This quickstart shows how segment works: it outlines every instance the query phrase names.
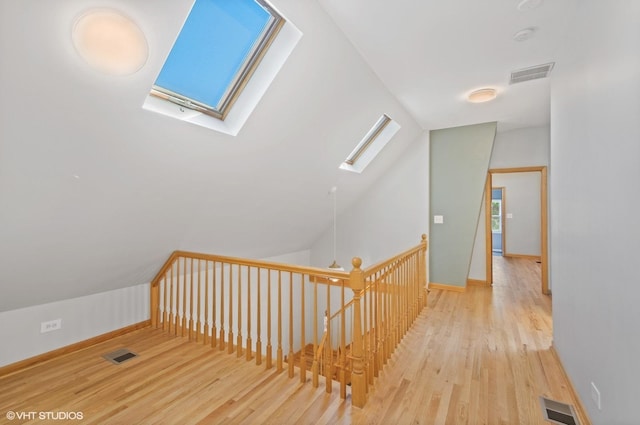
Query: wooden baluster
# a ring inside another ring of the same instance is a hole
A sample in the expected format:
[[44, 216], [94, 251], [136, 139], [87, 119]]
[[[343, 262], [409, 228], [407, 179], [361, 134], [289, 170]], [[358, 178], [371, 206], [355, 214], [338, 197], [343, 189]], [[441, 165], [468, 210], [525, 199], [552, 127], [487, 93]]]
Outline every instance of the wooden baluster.
[[340, 326], [340, 341], [339, 348], [340, 346], [339, 368], [340, 396], [342, 399], [346, 399], [346, 320], [345, 297], [345, 283], [343, 279], [341, 282], [341, 303]]
[[404, 279], [403, 286], [404, 290], [405, 318], [405, 328], [403, 334], [404, 336], [407, 333], [411, 323], [411, 310], [409, 294], [410, 280], [410, 258], [403, 261], [404, 265]]
[[365, 336], [366, 334], [365, 343], [365, 347], [366, 373], [369, 384], [373, 386], [374, 380], [374, 361], [372, 356], [373, 348], [373, 344], [372, 340], [374, 331], [373, 326], [372, 315], [373, 311], [372, 306], [373, 296], [372, 289], [373, 291], [372, 282], [375, 276], [370, 276], [366, 282], [369, 288], [369, 291], [365, 291]]
[[412, 280], [413, 286], [412, 290], [413, 290], [414, 305], [414, 309], [413, 322], [416, 320], [420, 311], [420, 302], [419, 281], [420, 283], [419, 276], [419, 255], [417, 252], [413, 257], [413, 273]]
[[375, 284], [375, 321], [376, 333], [374, 355], [374, 376], [378, 378], [382, 365], [381, 357], [383, 342], [382, 315], [383, 309], [382, 282], [382, 270], [377, 277]]
[[185, 335], [187, 324], [187, 317], [186, 319], [187, 311], [187, 290], [186, 283], [187, 277], [186, 279], [187, 267], [187, 259], [188, 258], [184, 257], [183, 269], [182, 284], [182, 303], [181, 326], [181, 336], [184, 337]]
[[405, 324], [403, 332], [403, 338], [408, 331], [410, 324], [410, 311], [409, 288], [409, 259], [403, 261], [404, 265], [403, 294], [404, 292], [404, 303], [405, 315], [404, 313], [405, 320]]
[[189, 332], [188, 334], [190, 342], [194, 336], [194, 258], [191, 258], [190, 265], [190, 275], [189, 292], [190, 296], [189, 309]]
[[289, 271], [289, 342], [288, 365], [288, 374], [289, 378], [293, 378], [294, 374], [294, 362], [293, 339], [294, 334], [293, 331], [293, 325], [294, 321], [293, 312], [293, 273]]
[[251, 307], [251, 268], [249, 265], [247, 268], [247, 289], [246, 293], [247, 301], [247, 328], [246, 351], [246, 360], [249, 361], [252, 359], [252, 349], [251, 326], [251, 316], [252, 312]]
[[399, 307], [400, 303], [400, 293], [399, 289], [400, 271], [396, 264], [394, 272], [394, 300], [393, 317], [395, 318], [394, 323], [394, 334], [392, 348], [392, 353], [397, 346], [399, 341], [400, 325], [400, 316], [399, 318], [400, 311]]
[[197, 289], [196, 296], [197, 300], [196, 307], [196, 317], [195, 336], [196, 342], [200, 341], [202, 334], [201, 311], [201, 277], [202, 273], [201, 268], [201, 260], [199, 259], [197, 260], [198, 270]]
[[169, 313], [170, 299], [172, 289], [171, 287], [171, 283], [173, 276], [172, 277], [173, 271], [173, 263], [169, 268], [170, 279], [165, 279], [165, 289], [164, 298], [165, 306], [163, 314], [163, 330], [170, 331]]
[[363, 261], [356, 256], [352, 261], [353, 269], [350, 274], [350, 285], [354, 293], [353, 299], [354, 319], [353, 327], [354, 329], [354, 334], [352, 346], [352, 406], [363, 408], [366, 403], [367, 393], [367, 383], [363, 368], [363, 344], [362, 340], [361, 301], [361, 296], [364, 288], [363, 273], [360, 267]]
[[204, 314], [204, 335], [203, 344], [209, 344], [210, 333], [211, 329], [210, 330], [209, 311], [209, 277], [208, 266], [209, 262], [207, 259], [205, 262], [205, 291]]
[[282, 296], [281, 292], [282, 280], [282, 274], [280, 270], [278, 270], [278, 326], [278, 345], [276, 359], [276, 370], [279, 372], [283, 370], [283, 363], [282, 336]]
[[404, 336], [406, 328], [407, 316], [405, 294], [405, 285], [406, 265], [404, 261], [401, 261], [399, 266], [400, 268], [400, 313], [401, 323], [399, 343]]
[[331, 333], [331, 299], [330, 295], [331, 285], [327, 283], [326, 287], [327, 289], [327, 296], [326, 300], [327, 304], [326, 315], [328, 319], [327, 324], [327, 330], [326, 328], [327, 337], [325, 341], [325, 348], [324, 353], [323, 364], [325, 372], [325, 388], [327, 393], [332, 393], [333, 367], [333, 351], [331, 341], [332, 338]]
[[305, 384], [306, 380], [306, 347], [305, 328], [306, 324], [305, 317], [305, 278], [304, 274], [301, 274], [301, 310], [301, 321], [300, 319], [301, 327], [301, 356], [299, 368], [300, 368], [300, 382]]
[[237, 356], [238, 358], [242, 356], [243, 343], [242, 340], [242, 301], [241, 278], [241, 265], [238, 265], [238, 280], [237, 278], [238, 298], [237, 302], [238, 304], [238, 311], [237, 315], [238, 319], [237, 329], [238, 329], [237, 341], [236, 346], [237, 344]]
[[256, 354], [256, 365], [261, 365], [262, 361], [262, 352], [261, 329], [261, 269], [257, 268], [257, 322], [257, 331]]
[[389, 349], [388, 353], [389, 359], [392, 354], [395, 345], [396, 323], [396, 319], [395, 315], [396, 311], [395, 303], [396, 283], [396, 272], [393, 266], [391, 266], [390, 273], [391, 273], [390, 280], [390, 297], [389, 304], [390, 312], [389, 310], [390, 318], [390, 335], [388, 347]]
[[420, 282], [419, 275], [419, 253], [415, 253], [413, 257], [413, 274], [412, 279], [413, 287], [414, 309], [413, 323], [416, 320], [421, 310], [420, 305], [420, 295], [419, 286]]
[[228, 350], [227, 349], [228, 354], [232, 354], [234, 350], [233, 339], [233, 331], [232, 333], [233, 325], [233, 264], [229, 263], [229, 299], [228, 336], [227, 340]]
[[391, 339], [391, 278], [392, 280], [390, 266], [385, 267], [385, 275], [384, 305], [384, 339], [383, 352], [384, 358], [383, 365], [387, 364], [387, 359], [388, 361], [391, 354], [389, 351], [389, 342]]
[[266, 369], [272, 369], [272, 339], [271, 300], [272, 295], [271, 288], [271, 269], [267, 269], [268, 274], [267, 285], [267, 338], [266, 361]]
[[423, 248], [422, 252], [420, 256], [422, 266], [420, 272], [420, 276], [421, 282], [420, 286], [423, 293], [423, 303], [422, 308], [427, 306], [428, 297], [427, 276], [427, 259], [428, 243], [426, 234], [422, 234], [422, 244]]
[[220, 325], [219, 344], [219, 348], [222, 352], [225, 348], [225, 343], [224, 320], [224, 301], [225, 303], [224, 294], [224, 264], [222, 261], [220, 264], [220, 292], [221, 290], [220, 297]]
[[180, 285], [181, 279], [181, 269], [180, 265], [181, 263], [179, 258], [177, 261], [176, 274], [175, 297], [175, 325], [174, 323], [175, 335], [178, 336], [181, 331], [181, 317], [180, 312], [181, 304], [180, 291], [181, 283]]
[[216, 263], [214, 260], [212, 263], [212, 288], [211, 317], [212, 321], [211, 340], [211, 347], [214, 348], [217, 346], [217, 329], [216, 325], [217, 321], [217, 305], [216, 303], [217, 295], [216, 274], [217, 276], [216, 267]]
[[171, 328], [173, 325], [174, 333], [176, 332], [175, 322], [174, 307], [174, 291], [176, 286], [176, 282], [174, 280], [174, 265], [178, 262], [177, 258], [175, 263], [171, 265], [171, 276], [170, 287], [169, 314], [168, 332], [171, 333]]
[[317, 333], [318, 325], [318, 301], [317, 282], [317, 278], [314, 274], [313, 279], [314, 293], [313, 302], [314, 306], [313, 307], [313, 351], [312, 378], [312, 384], [315, 389], [319, 386], [319, 368], [317, 351], [318, 349], [318, 331]]
[[151, 328], [158, 328], [159, 323], [160, 305], [160, 286], [161, 278], [156, 281], [152, 282], [151, 286], [150, 303], [150, 308]]
[[414, 253], [411, 257], [411, 276], [409, 279], [409, 283], [411, 286], [411, 325], [416, 319], [416, 313], [418, 309], [416, 302], [418, 301], [418, 293], [416, 292], [416, 288], [418, 273], [416, 273], [417, 268], [417, 264], [416, 262], [417, 258]]

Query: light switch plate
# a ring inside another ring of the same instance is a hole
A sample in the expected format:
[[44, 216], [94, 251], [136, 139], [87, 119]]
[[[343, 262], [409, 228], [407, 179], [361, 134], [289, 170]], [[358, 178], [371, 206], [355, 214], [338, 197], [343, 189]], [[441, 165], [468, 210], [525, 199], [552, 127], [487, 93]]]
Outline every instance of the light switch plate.
[[513, 218], [513, 214], [511, 213], [507, 213], [506, 218], [509, 219]]
[[442, 224], [444, 223], [444, 219], [442, 215], [434, 215], [434, 224]]

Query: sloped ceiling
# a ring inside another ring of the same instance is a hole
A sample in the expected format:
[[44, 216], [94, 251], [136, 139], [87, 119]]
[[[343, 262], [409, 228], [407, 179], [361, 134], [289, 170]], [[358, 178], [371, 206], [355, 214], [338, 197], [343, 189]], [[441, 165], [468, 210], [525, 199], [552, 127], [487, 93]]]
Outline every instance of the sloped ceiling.
[[[191, 6], [191, 1], [159, 0], [3, 0], [0, 9], [0, 311], [124, 287], [149, 281], [173, 249], [184, 249], [252, 257], [261, 257], [308, 248], [331, 223], [330, 186], [340, 187], [340, 209], [347, 209], [426, 130], [498, 120], [498, 131], [549, 123], [549, 81], [542, 80], [511, 87], [505, 85], [511, 70], [550, 61], [577, 0], [546, 1], [541, 8], [525, 13], [516, 10], [519, 0], [400, 0], [396, 2], [353, 0], [272, 0], [272, 4], [303, 32], [302, 39], [237, 137], [224, 135], [144, 110], [140, 108]], [[142, 71], [127, 77], [111, 77], [94, 72], [77, 56], [70, 41], [74, 18], [90, 7], [112, 7], [120, 10], [140, 24], [149, 42], [150, 56]], [[342, 171], [337, 167], [382, 113], [388, 113], [403, 128], [361, 176]], [[489, 105], [469, 105], [463, 100], [467, 92], [485, 85], [497, 85], [501, 96]], [[522, 44], [510, 40], [514, 32], [526, 26], [539, 26], [535, 38]]]
[[[334, 184], [340, 187], [342, 209], [366, 189], [423, 130], [399, 104], [315, 0], [273, 1], [274, 5], [303, 32], [304, 36], [238, 136], [227, 136], [143, 110], [141, 106], [192, 4], [173, 0], [137, 1], [113, 0], [98, 1], [72, 0], [46, 2], [35, 0], [13, 0], [0, 2], [0, 205], [0, 311], [149, 282], [173, 249], [185, 249], [257, 258], [307, 248], [330, 223], [332, 206], [327, 192]], [[142, 71], [125, 78], [101, 75], [88, 68], [76, 55], [69, 36], [75, 17], [91, 6], [115, 7], [139, 22], [149, 41], [150, 57]], [[403, 126], [392, 142], [362, 175], [337, 170], [339, 165], [383, 112], [389, 114]]]

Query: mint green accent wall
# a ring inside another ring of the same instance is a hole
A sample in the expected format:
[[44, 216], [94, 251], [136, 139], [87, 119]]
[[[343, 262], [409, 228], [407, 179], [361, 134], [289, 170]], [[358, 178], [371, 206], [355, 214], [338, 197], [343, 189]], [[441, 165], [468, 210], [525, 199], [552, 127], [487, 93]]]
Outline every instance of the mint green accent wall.
[[[482, 124], [432, 131], [430, 133], [430, 218], [429, 281], [456, 286], [465, 286], [471, 261], [474, 241], [488, 168], [496, 132], [496, 121]], [[442, 215], [444, 220], [443, 224], [434, 224], [434, 215]]]

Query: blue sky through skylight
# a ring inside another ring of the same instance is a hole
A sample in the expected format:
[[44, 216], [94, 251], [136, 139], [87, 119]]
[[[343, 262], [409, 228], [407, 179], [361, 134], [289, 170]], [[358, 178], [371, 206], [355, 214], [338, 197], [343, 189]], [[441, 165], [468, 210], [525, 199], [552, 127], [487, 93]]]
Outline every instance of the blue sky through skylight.
[[196, 0], [188, 17], [155, 83], [158, 86], [217, 109], [220, 102], [251, 51], [254, 44], [260, 37], [272, 15], [254, 0]]

